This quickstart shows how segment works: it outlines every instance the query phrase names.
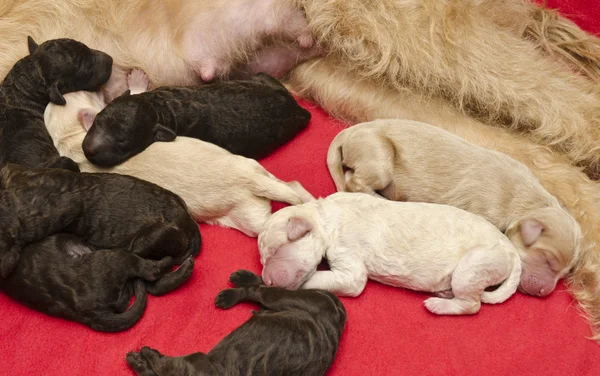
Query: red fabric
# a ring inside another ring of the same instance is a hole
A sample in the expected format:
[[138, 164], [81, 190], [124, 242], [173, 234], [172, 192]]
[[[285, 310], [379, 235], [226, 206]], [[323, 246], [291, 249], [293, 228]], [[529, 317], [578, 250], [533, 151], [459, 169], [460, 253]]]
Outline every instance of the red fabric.
[[[541, 299], [517, 294], [500, 306], [484, 305], [477, 315], [469, 317], [437, 317], [424, 310], [423, 301], [427, 295], [370, 282], [360, 298], [343, 298], [348, 314], [348, 320], [335, 363], [329, 375], [562, 375], [600, 375], [600, 345], [585, 338], [591, 334], [587, 323], [578, 313], [575, 303], [561, 285], [549, 298]], [[28, 309], [0, 294], [0, 375], [40, 375], [53, 376], [74, 375], [133, 375], [124, 359], [126, 352], [146, 345], [154, 347], [168, 355], [182, 355], [198, 351], [208, 352], [222, 338], [251, 316], [252, 304], [242, 304], [224, 312], [214, 307], [214, 299], [220, 290], [228, 287], [228, 275], [241, 268], [261, 272], [256, 241], [236, 231], [201, 224], [204, 245], [196, 263], [195, 272], [191, 280], [174, 292], [162, 297], [150, 297], [145, 315], [135, 327], [125, 332], [110, 334], [95, 332], [81, 325], [50, 317]], [[283, 180], [298, 180], [316, 196], [325, 196], [335, 191], [326, 168], [325, 157], [329, 143], [344, 125], [329, 118], [316, 105], [300, 102], [314, 114], [309, 128], [283, 148], [260, 162], [270, 171]], [[548, 0], [551, 7], [562, 7], [569, 14], [584, 15], [577, 21], [590, 30], [600, 32], [600, 4], [593, 0]]]

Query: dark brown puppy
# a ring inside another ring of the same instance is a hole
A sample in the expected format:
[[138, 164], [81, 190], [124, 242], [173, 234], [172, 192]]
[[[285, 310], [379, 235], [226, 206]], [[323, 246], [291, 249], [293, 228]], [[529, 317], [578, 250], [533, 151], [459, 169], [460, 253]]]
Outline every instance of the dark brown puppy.
[[247, 321], [217, 344], [208, 354], [196, 353], [180, 357], [164, 356], [157, 351], [147, 347], [142, 348], [140, 352], [131, 352], [127, 354], [126, 359], [131, 368], [140, 376], [220, 375], [224, 376], [251, 375], [313, 376], [324, 375], [334, 360], [346, 319], [345, 308], [336, 296], [328, 292], [320, 290], [302, 290], [294, 291], [264, 286], [261, 278], [250, 272], [242, 270], [231, 274], [230, 281], [237, 287], [222, 291], [217, 297], [216, 306], [227, 309], [243, 301], [251, 301], [259, 303], [263, 309], [256, 313]]
[[94, 113], [85, 118], [94, 122], [85, 124], [89, 130], [83, 142], [83, 150], [89, 161], [99, 166], [108, 167], [116, 165], [141, 152], [155, 141], [173, 141], [177, 135], [195, 138], [215, 144], [229, 151], [249, 158], [258, 159], [266, 156], [287, 142], [308, 125], [311, 117], [310, 112], [302, 108], [280, 82], [270, 76], [260, 73], [248, 80], [227, 81], [196, 87], [163, 87], [131, 96], [128, 91], [113, 101], [93, 118]]
[[166, 256], [171, 256], [178, 265], [189, 256], [198, 254], [201, 240], [198, 226], [189, 213], [185, 204], [177, 195], [154, 184], [128, 176], [104, 173], [79, 173], [58, 169], [30, 169], [13, 164], [7, 164], [0, 171], [0, 277], [5, 278], [15, 269], [21, 249], [28, 244], [60, 232], [72, 233], [86, 240], [91, 246], [103, 249], [128, 248], [133, 240], [137, 242], [136, 250], [138, 256], [158, 261]]
[[[178, 270], [168, 273], [172, 265], [172, 258], [168, 256], [159, 261], [143, 259], [134, 253], [142, 253], [135, 249], [135, 240], [130, 251], [114, 250], [95, 250], [81, 238], [68, 234], [62, 233], [45, 238], [39, 242], [30, 244], [23, 249], [20, 260], [15, 270], [5, 279], [0, 281], [0, 289], [10, 297], [31, 308], [47, 314], [78, 322], [100, 331], [117, 331], [124, 330], [134, 325], [143, 315], [146, 305], [146, 294], [145, 281], [155, 281], [160, 278], [171, 279], [170, 283], [162, 283], [165, 289], [173, 290], [191, 275], [194, 259], [190, 256]], [[133, 305], [127, 310], [134, 289], [134, 285], [136, 299]]]
[[60, 157], [44, 125], [43, 114], [48, 103], [65, 104], [65, 100], [62, 95], [69, 92], [84, 90], [95, 91], [110, 78], [112, 67], [112, 58], [103, 52], [90, 49], [82, 43], [69, 39], [57, 39], [47, 41], [38, 46], [30, 36], [28, 42], [30, 54], [18, 61], [7, 75], [0, 86], [0, 165], [7, 163], [15, 163], [30, 167], [49, 167], [62, 168], [79, 171], [77, 166], [70, 158]]

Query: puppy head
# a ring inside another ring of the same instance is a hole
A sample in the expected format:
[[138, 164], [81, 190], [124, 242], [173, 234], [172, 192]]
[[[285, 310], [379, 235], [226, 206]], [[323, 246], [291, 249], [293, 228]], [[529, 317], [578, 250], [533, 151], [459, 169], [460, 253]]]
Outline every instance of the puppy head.
[[38, 45], [32, 38], [28, 36], [29, 58], [33, 60], [38, 68], [44, 81], [48, 86], [48, 94], [51, 102], [63, 106], [66, 102], [62, 94], [80, 90], [95, 91], [110, 78], [113, 60], [109, 55], [103, 52], [91, 49], [84, 44], [68, 38], [50, 40]]
[[105, 105], [103, 96], [101, 92], [92, 92], [81, 91], [69, 93], [64, 95], [66, 105], [57, 105], [53, 103], [49, 103], [46, 107], [44, 114], [44, 122], [49, 133], [55, 145], [60, 149], [59, 144], [65, 138], [76, 134], [85, 132], [84, 122], [90, 124], [96, 114], [103, 109]]
[[107, 167], [116, 165], [141, 152], [155, 141], [173, 141], [176, 136], [172, 130], [158, 123], [158, 115], [143, 95], [130, 95], [129, 90], [114, 100], [95, 117], [83, 143], [83, 150], [87, 159], [98, 166]]
[[519, 221], [508, 229], [506, 233], [513, 243], [518, 244], [519, 254], [522, 261], [522, 267], [521, 282], [519, 287], [520, 291], [536, 296], [546, 296], [553, 291], [558, 281], [566, 276], [577, 261], [580, 253], [581, 230], [574, 218], [565, 210], [561, 208], [546, 208], [537, 211]]
[[258, 237], [259, 250], [263, 267], [262, 278], [266, 285], [286, 288], [295, 290], [308, 280], [316, 270], [324, 255], [327, 247], [325, 240], [321, 232], [321, 223], [316, 207], [312, 202], [308, 204], [286, 207], [273, 214]]

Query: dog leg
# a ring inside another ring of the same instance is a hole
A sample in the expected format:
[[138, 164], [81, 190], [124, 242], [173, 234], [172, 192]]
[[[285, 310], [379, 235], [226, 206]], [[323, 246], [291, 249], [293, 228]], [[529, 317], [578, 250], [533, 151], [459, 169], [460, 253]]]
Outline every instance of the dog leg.
[[265, 285], [261, 277], [249, 271], [245, 270], [238, 270], [230, 275], [229, 281], [236, 287], [243, 287], [258, 286]]
[[138, 232], [130, 247], [130, 252], [139, 256], [144, 259], [159, 260], [168, 255], [174, 258], [174, 264], [180, 264], [183, 260], [178, 259], [185, 255], [187, 244], [183, 244], [182, 239], [186, 238], [181, 233], [181, 229], [173, 223], [165, 221], [161, 219], [155, 224], [147, 226]]
[[271, 205], [264, 200], [253, 197], [242, 203], [241, 206], [233, 208], [227, 215], [228, 221], [226, 222], [230, 223], [230, 227], [237, 229], [250, 237], [257, 237], [264, 227], [271, 214]]
[[[331, 270], [327, 271], [317, 271], [300, 287], [303, 289], [320, 289], [329, 291], [341, 296], [348, 296], [355, 297], [361, 294], [365, 287], [368, 279], [366, 271], [358, 268], [354, 268], [336, 269], [334, 265], [330, 265]], [[354, 265], [356, 261], [352, 260], [344, 264], [349, 266]]]
[[323, 291], [307, 290], [300, 290], [296, 291], [273, 287], [261, 286], [250, 286], [227, 289], [220, 292], [215, 299], [216, 306], [223, 309], [227, 309], [232, 307], [241, 302], [248, 301], [258, 303], [265, 309], [278, 312], [293, 309], [314, 313], [318, 313], [329, 309], [335, 303], [329, 294]]
[[191, 277], [195, 262], [193, 256], [189, 256], [181, 265], [177, 270], [166, 274], [154, 282], [150, 282], [146, 283], [146, 291], [153, 296], [158, 296], [163, 295], [173, 290], [178, 287]]
[[511, 262], [508, 254], [500, 250], [485, 248], [474, 248], [464, 255], [453, 272], [451, 285], [454, 298], [450, 299], [444, 299], [435, 297], [425, 300], [425, 306], [430, 312], [441, 315], [455, 315], [474, 314], [478, 312], [481, 306], [480, 298], [485, 288], [498, 284], [505, 280], [509, 275]]
[[129, 352], [126, 356], [126, 360], [129, 366], [135, 371], [138, 376], [157, 376], [152, 369], [150, 365], [146, 360], [140, 353], [136, 352]]
[[127, 81], [131, 96], [132, 95], [139, 94], [147, 91], [149, 84], [149, 79], [147, 75], [143, 71], [139, 69], [134, 69], [127, 75]]

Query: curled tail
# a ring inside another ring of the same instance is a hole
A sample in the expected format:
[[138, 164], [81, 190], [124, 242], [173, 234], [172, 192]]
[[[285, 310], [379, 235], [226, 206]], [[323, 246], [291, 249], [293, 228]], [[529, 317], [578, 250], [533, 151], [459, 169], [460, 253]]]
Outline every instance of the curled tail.
[[194, 264], [194, 260], [193, 256], [189, 256], [181, 265], [178, 269], [167, 274], [155, 281], [151, 282], [146, 282], [146, 290], [150, 295], [159, 296], [167, 293], [178, 287], [191, 277], [193, 272]]
[[346, 137], [345, 131], [342, 131], [334, 138], [328, 150], [327, 157], [327, 166], [330, 174], [334, 182], [337, 191], [345, 191], [346, 186], [345, 182], [345, 178], [343, 168], [343, 160], [342, 147]]
[[145, 282], [138, 278], [134, 283], [134, 289], [136, 298], [134, 304], [126, 311], [122, 313], [107, 312], [97, 317], [95, 317], [89, 325], [92, 329], [100, 331], [111, 332], [121, 331], [129, 328], [138, 322], [144, 313], [147, 303], [147, 299]]
[[517, 252], [516, 251], [510, 253], [513, 263], [513, 267], [507, 279], [494, 291], [484, 291], [481, 297], [481, 302], [488, 304], [493, 304], [502, 303], [515, 293], [520, 283], [522, 264]]

